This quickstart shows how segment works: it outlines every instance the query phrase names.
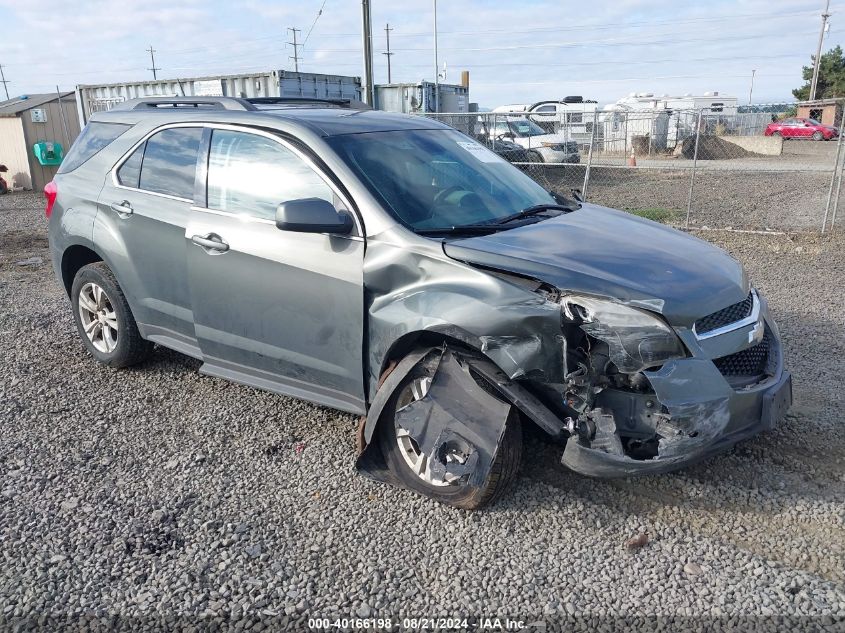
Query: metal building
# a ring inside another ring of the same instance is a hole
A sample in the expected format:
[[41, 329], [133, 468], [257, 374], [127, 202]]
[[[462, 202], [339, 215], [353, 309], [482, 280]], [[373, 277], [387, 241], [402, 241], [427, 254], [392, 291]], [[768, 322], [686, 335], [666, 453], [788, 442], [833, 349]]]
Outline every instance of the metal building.
[[[57, 170], [61, 157], [58, 152], [60, 143], [62, 152], [66, 153], [80, 132], [80, 127], [73, 92], [67, 92], [60, 95], [55, 93], [23, 95], [0, 103], [0, 162], [8, 167], [6, 179], [12, 189], [32, 189], [39, 190], [52, 179]], [[48, 147], [52, 154], [54, 147], [57, 153], [49, 159], [41, 152]], [[38, 153], [45, 162], [54, 164], [41, 164]]]

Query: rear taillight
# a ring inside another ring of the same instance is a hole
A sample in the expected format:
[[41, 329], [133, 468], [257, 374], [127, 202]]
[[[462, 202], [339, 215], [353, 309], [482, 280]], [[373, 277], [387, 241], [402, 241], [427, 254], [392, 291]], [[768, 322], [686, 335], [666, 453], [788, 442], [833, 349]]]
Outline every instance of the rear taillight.
[[45, 185], [43, 190], [46, 201], [45, 214], [46, 218], [50, 218], [57, 195], [57, 186], [54, 180]]

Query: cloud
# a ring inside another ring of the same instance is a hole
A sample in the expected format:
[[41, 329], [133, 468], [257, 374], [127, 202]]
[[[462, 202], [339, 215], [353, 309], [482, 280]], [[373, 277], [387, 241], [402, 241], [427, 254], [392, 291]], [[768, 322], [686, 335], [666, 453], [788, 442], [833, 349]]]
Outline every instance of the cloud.
[[[438, 5], [439, 61], [448, 65], [449, 81], [456, 81], [463, 68], [471, 72], [471, 99], [487, 106], [580, 94], [606, 103], [632, 91], [681, 93], [717, 90], [723, 93], [746, 94], [752, 68], [757, 69], [755, 93], [761, 99], [786, 99], [800, 80], [800, 70], [814, 50], [819, 20], [816, 0], [712, 0], [707, 3], [667, 3], [663, 0], [621, 0], [590, 5], [556, 0], [524, 0], [521, 4], [499, 0], [440, 0]], [[327, 0], [323, 13], [314, 23], [323, 0], [271, 3], [258, 0], [183, 0], [177, 4], [169, 0], [90, 0], [74, 3], [51, 0], [0, 0], [5, 22], [0, 54], [14, 93], [91, 83], [140, 80], [150, 78], [148, 46], [154, 46], [162, 77], [181, 77], [291, 68], [288, 27], [301, 28], [299, 43], [314, 26], [306, 45], [299, 49], [302, 71], [357, 75], [362, 74], [360, 1]], [[393, 79], [400, 82], [434, 78], [432, 0], [372, 3], [376, 81], [386, 81], [384, 24], [390, 22]], [[830, 48], [843, 39], [835, 21], [824, 48]]]

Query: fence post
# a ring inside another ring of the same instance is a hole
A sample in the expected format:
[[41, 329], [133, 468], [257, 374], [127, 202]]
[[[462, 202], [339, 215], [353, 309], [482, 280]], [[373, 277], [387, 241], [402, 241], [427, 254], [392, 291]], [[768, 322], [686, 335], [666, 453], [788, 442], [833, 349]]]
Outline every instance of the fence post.
[[694, 186], [696, 173], [697, 162], [701, 125], [703, 109], [700, 109], [698, 113], [696, 125], [696, 135], [695, 139], [693, 163], [688, 194], [686, 218], [685, 223], [685, 228], [688, 229], [689, 225], [691, 210], [691, 206]]
[[596, 133], [598, 114], [598, 110], [594, 111], [593, 123], [591, 131], [590, 144], [588, 152], [587, 163], [582, 190], [582, 198], [587, 201], [587, 194], [590, 176], [593, 150]]
[[[843, 136], [843, 131], [840, 123], [840, 133], [838, 138], [836, 156], [830, 182], [821, 231], [825, 234], [828, 216], [830, 209], [837, 172], [839, 169], [839, 183], [841, 186], [842, 170], [840, 158]], [[838, 202], [839, 193], [837, 188], [836, 206], [834, 207], [834, 215], [831, 227], [835, 221], [836, 209]]]

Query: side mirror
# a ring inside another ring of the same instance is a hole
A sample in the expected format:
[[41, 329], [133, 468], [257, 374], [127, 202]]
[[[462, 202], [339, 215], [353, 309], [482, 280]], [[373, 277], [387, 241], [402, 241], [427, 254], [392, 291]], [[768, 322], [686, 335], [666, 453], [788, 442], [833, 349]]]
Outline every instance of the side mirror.
[[349, 234], [353, 228], [353, 222], [351, 216], [346, 212], [338, 212], [330, 202], [319, 198], [307, 198], [284, 202], [277, 206], [275, 218], [277, 228], [287, 231], [309, 233], [329, 233], [343, 235]]

